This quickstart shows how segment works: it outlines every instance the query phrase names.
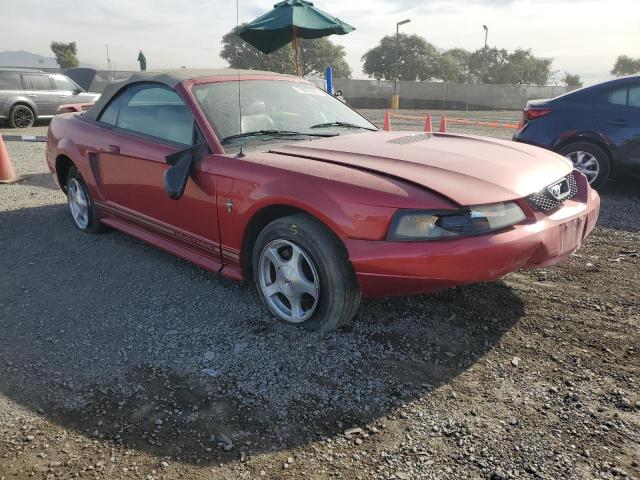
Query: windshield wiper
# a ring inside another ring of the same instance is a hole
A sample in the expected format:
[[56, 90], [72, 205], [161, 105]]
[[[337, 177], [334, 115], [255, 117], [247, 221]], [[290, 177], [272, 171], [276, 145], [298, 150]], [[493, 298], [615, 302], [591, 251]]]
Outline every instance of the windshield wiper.
[[317, 124], [310, 127], [308, 127], [312, 129], [319, 128], [327, 128], [337, 126], [337, 127], [354, 128], [367, 130], [372, 131], [376, 131], [377, 129], [366, 127], [359, 125], [347, 122], [337, 121], [329, 122]]
[[280, 130], [258, 130], [256, 131], [246, 132], [229, 136], [222, 139], [221, 143], [223, 143], [236, 139], [257, 136], [282, 137], [302, 136], [329, 137], [338, 135], [336, 134], [327, 134], [307, 133], [294, 131]]

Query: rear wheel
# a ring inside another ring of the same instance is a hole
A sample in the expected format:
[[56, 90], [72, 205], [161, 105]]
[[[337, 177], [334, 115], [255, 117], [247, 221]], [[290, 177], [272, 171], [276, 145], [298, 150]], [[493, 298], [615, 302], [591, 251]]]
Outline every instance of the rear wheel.
[[577, 142], [564, 146], [559, 153], [563, 155], [573, 163], [575, 169], [584, 174], [593, 188], [601, 188], [610, 176], [610, 161], [606, 152], [601, 148], [594, 144], [586, 142]]
[[9, 123], [12, 128], [27, 128], [33, 126], [35, 122], [35, 115], [32, 109], [25, 105], [14, 105], [10, 112], [9, 119]]
[[360, 293], [353, 269], [339, 240], [318, 221], [305, 214], [296, 214], [276, 220], [265, 227], [257, 238], [253, 253], [252, 263], [255, 281], [261, 298], [272, 314], [282, 321], [316, 331], [325, 332], [344, 326], [350, 325], [360, 303]]
[[71, 166], [67, 175], [66, 189], [69, 211], [72, 219], [77, 228], [82, 231], [88, 233], [98, 233], [104, 230], [104, 226], [100, 223], [97, 215], [95, 206], [90, 196], [89, 191], [77, 167]]

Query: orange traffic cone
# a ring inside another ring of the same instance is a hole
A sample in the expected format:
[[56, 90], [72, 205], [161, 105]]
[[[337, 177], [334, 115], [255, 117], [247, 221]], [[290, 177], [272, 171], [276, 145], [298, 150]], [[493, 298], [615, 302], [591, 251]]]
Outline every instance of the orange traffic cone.
[[14, 183], [20, 181], [24, 179], [24, 177], [16, 177], [15, 173], [2, 137], [0, 134], [0, 183], [3, 184]]
[[432, 123], [430, 114], [427, 114], [426, 116], [424, 130], [425, 133], [431, 133], [432, 131]]
[[446, 133], [446, 116], [443, 115], [441, 119], [441, 121], [439, 131], [441, 133]]
[[390, 114], [391, 113], [387, 110], [384, 120], [384, 124], [383, 129], [385, 131], [391, 131]]

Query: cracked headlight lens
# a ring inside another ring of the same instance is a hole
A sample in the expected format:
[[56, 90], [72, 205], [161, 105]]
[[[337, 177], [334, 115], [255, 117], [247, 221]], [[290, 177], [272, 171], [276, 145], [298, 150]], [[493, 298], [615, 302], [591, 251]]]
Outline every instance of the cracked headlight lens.
[[444, 239], [478, 235], [505, 228], [520, 223], [526, 216], [516, 202], [502, 202], [494, 204], [471, 206], [463, 210], [453, 211], [398, 210], [392, 221], [387, 240], [396, 241], [411, 241]]

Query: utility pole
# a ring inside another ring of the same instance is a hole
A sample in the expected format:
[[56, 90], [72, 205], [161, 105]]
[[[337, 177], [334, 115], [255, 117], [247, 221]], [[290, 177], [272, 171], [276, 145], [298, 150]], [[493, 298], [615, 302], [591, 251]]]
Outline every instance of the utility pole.
[[107, 80], [109, 81], [111, 80], [110, 75], [111, 77], [111, 61], [109, 55], [109, 53], [108, 44], [105, 44], [107, 60]]
[[488, 29], [487, 25], [483, 25], [483, 29], [485, 30], [485, 38], [483, 55], [482, 66], [481, 79], [481, 83], [484, 83], [484, 79], [486, 71], [486, 59], [488, 47]]

